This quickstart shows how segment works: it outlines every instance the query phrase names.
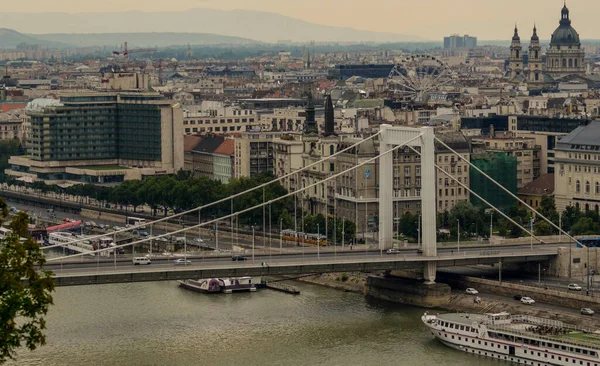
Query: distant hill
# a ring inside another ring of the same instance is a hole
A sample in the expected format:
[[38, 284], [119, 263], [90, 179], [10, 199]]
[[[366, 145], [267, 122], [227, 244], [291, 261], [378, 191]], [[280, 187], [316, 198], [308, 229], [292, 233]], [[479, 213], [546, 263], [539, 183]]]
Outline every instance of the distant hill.
[[[266, 42], [275, 42], [279, 40], [288, 40], [294, 42], [351, 42], [355, 43], [366, 42], [403, 42], [424, 41], [418, 36], [366, 31], [349, 28], [321, 25], [273, 13], [244, 10], [225, 11], [210, 9], [192, 9], [179, 12], [132, 12], [108, 13], [0, 13], [0, 25], [34, 34], [61, 33], [136, 33], [147, 32], [170, 33], [205, 33], [250, 39]], [[82, 38], [81, 46], [85, 45], [86, 39]], [[127, 40], [123, 39], [119, 43]]]
[[258, 44], [259, 42], [245, 38], [225, 36], [213, 34], [201, 33], [110, 33], [88, 34], [69, 34], [63, 33], [32, 35], [30, 36], [47, 41], [56, 42], [77, 46], [109, 46], [122, 45], [124, 41], [128, 41], [129, 47], [153, 47], [151, 46], [163, 47], [175, 45], [205, 45], [228, 44], [242, 45], [249, 44]]
[[0, 28], [0, 48], [8, 48], [10, 49], [14, 48], [18, 45], [24, 43], [32, 45], [37, 44], [44, 46], [52, 47], [56, 47], [61, 46], [54, 42], [50, 42], [43, 40], [39, 39], [35, 37], [23, 34], [11, 29], [4, 28]]

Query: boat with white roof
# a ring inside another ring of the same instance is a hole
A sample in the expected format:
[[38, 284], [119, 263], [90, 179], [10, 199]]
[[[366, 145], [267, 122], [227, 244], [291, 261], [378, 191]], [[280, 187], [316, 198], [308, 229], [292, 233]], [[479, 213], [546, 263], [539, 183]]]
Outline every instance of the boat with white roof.
[[549, 365], [554, 366], [600, 366], [600, 334], [556, 320], [524, 315], [512, 315], [505, 312], [494, 314], [482, 314], [454, 313], [433, 315], [426, 313], [421, 318], [423, 322], [437, 339], [444, 344], [455, 349], [481, 356], [489, 357], [514, 363], [539, 366]]

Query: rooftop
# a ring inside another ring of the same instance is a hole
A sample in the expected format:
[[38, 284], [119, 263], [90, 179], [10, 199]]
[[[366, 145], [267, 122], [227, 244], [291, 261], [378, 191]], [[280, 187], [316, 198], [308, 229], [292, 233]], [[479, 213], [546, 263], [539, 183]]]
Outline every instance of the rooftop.
[[[591, 121], [587, 126], [579, 126], [566, 136], [559, 141], [557, 145], [557, 150], [598, 150], [600, 146], [600, 120]], [[590, 148], [594, 146], [594, 149]]]
[[518, 194], [539, 196], [546, 195], [553, 195], [555, 187], [554, 184], [554, 174], [544, 174], [539, 177], [533, 181], [527, 184], [520, 189]]

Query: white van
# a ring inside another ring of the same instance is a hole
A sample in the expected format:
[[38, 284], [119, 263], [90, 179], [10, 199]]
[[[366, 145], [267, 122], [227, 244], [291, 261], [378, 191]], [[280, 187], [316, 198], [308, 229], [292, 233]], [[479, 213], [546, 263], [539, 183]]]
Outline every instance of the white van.
[[134, 258], [133, 259], [133, 264], [136, 265], [149, 265], [151, 264], [151, 260], [149, 258], [145, 257], [136, 257]]

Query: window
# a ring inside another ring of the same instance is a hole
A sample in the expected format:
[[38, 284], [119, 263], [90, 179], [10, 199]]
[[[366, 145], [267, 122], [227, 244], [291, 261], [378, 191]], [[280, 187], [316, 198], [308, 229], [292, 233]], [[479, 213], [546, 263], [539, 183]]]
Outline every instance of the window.
[[600, 183], [596, 182], [595, 185], [595, 192], [596, 194], [600, 194]]
[[585, 188], [585, 193], [588, 194], [590, 193], [590, 182], [588, 181], [586, 181]]
[[581, 189], [580, 185], [580, 181], [578, 179], [576, 182], [576, 193], [580, 193]]

